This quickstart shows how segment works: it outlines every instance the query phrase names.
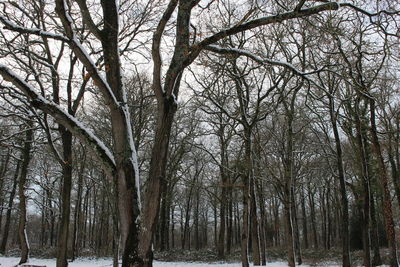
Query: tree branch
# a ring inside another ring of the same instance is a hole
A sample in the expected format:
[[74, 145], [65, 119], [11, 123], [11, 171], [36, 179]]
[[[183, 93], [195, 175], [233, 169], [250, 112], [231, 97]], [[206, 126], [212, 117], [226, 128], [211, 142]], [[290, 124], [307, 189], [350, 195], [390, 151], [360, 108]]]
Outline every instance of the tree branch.
[[34, 89], [26, 82], [20, 78], [20, 77], [5, 66], [0, 64], [0, 74], [6, 81], [10, 82], [27, 96], [31, 101], [32, 106], [52, 116], [57, 122], [65, 127], [82, 141], [87, 144], [101, 162], [106, 172], [110, 175], [115, 172], [115, 163], [113, 155], [103, 142], [81, 124], [77, 119], [66, 112], [53, 102], [47, 100], [40, 95], [36, 93]]
[[0, 21], [5, 25], [4, 28], [9, 30], [12, 31], [24, 34], [31, 34], [40, 36], [48, 38], [66, 42], [69, 42], [69, 39], [62, 35], [49, 32], [36, 28], [30, 28], [22, 27], [12, 22], [2, 15], [0, 15]]
[[111, 88], [105, 79], [101, 75], [98, 70], [95, 64], [85, 50], [77, 38], [73, 30], [72, 25], [72, 19], [67, 12], [65, 4], [65, 0], [56, 0], [56, 11], [61, 20], [67, 36], [70, 40], [69, 43], [71, 48], [75, 54], [83, 64], [99, 89], [100, 89], [104, 96], [104, 100], [108, 106], [112, 105], [118, 108], [119, 104]]
[[185, 65], [189, 65], [196, 58], [200, 52], [208, 46], [228, 36], [232, 35], [252, 29], [261, 26], [263, 26], [275, 23], [279, 23], [288, 20], [298, 18], [307, 17], [314, 14], [317, 14], [324, 11], [335, 10], [339, 9], [340, 5], [335, 2], [328, 2], [320, 5], [305, 9], [296, 11], [296, 10], [275, 15], [260, 18], [249, 21], [249, 22], [234, 26], [228, 29], [219, 32], [211, 36], [206, 38], [200, 42], [192, 46], [189, 54], [185, 63]]
[[163, 97], [163, 89], [161, 83], [161, 73], [162, 61], [160, 53], [160, 48], [161, 38], [164, 31], [166, 25], [177, 5], [178, 0], [171, 0], [158, 24], [156, 29], [153, 35], [152, 52], [153, 60], [154, 64], [153, 69], [153, 90], [155, 94], [158, 101], [162, 101]]
[[101, 35], [101, 31], [94, 22], [91, 16], [87, 5], [86, 0], [76, 0], [80, 9], [84, 23], [87, 25], [90, 31], [96, 38], [100, 40], [102, 39]]

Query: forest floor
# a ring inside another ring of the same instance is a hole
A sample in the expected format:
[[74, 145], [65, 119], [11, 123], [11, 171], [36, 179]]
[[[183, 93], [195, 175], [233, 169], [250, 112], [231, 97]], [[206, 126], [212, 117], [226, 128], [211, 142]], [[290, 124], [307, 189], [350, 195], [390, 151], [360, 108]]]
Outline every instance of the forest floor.
[[[173, 250], [166, 252], [156, 252], [154, 267], [181, 267], [185, 266], [194, 267], [241, 267], [240, 258], [240, 252], [238, 251], [226, 256], [224, 261], [218, 260], [215, 250], [201, 250], [197, 251], [193, 250]], [[339, 267], [341, 259], [340, 250], [334, 249], [327, 251], [303, 250], [303, 263], [302, 267]], [[112, 267], [112, 259], [107, 257], [103, 258], [86, 257], [85, 256], [69, 263], [69, 267]], [[281, 249], [267, 249], [267, 258], [268, 260], [267, 267], [287, 267], [285, 250]], [[43, 252], [41, 253], [32, 253], [32, 257], [27, 265], [33, 265], [42, 267], [56, 267], [56, 262], [51, 252]], [[16, 249], [6, 257], [0, 255], [0, 267], [12, 267], [17, 266], [19, 259]], [[361, 266], [362, 259], [361, 255], [361, 251], [353, 251], [351, 256], [355, 266]], [[384, 262], [387, 262], [387, 250], [382, 248], [381, 253]]]
[[[219, 262], [209, 263], [187, 262], [168, 262], [154, 261], [154, 267], [182, 267], [186, 266], [195, 267], [241, 267], [241, 263], [231, 263]], [[101, 259], [80, 258], [73, 262], [69, 263], [69, 267], [112, 267], [112, 259], [109, 258]], [[56, 267], [56, 259], [41, 259], [31, 258], [29, 262], [25, 265], [31, 265], [43, 267]], [[19, 258], [13, 257], [0, 257], [0, 267], [13, 267], [18, 265]], [[266, 267], [286, 267], [288, 263], [284, 262], [268, 262]], [[316, 266], [337, 267], [340, 265], [327, 264], [322, 265], [302, 265], [302, 267], [307, 267]]]

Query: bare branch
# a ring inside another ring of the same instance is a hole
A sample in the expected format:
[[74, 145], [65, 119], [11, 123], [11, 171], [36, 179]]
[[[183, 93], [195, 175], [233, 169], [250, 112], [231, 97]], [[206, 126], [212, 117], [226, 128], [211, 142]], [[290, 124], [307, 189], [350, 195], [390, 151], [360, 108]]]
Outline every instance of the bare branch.
[[101, 31], [94, 22], [91, 16], [87, 5], [86, 0], [76, 0], [77, 4], [78, 3], [82, 16], [84, 22], [88, 27], [90, 31], [96, 38], [100, 40], [102, 39], [101, 35]]
[[206, 38], [202, 41], [196, 44], [191, 47], [191, 51], [187, 58], [185, 65], [189, 64], [197, 57], [200, 52], [208, 46], [228, 36], [232, 35], [249, 30], [254, 28], [271, 24], [275, 23], [279, 23], [288, 20], [298, 18], [307, 17], [324, 11], [335, 10], [339, 9], [340, 5], [335, 2], [328, 2], [320, 5], [305, 9], [296, 11], [292, 11], [270, 16], [260, 18], [249, 21], [249, 22], [234, 26], [228, 29], [219, 32], [211, 36]]
[[158, 101], [161, 101], [163, 97], [163, 91], [161, 83], [161, 71], [162, 61], [160, 53], [160, 44], [162, 35], [166, 25], [177, 5], [178, 0], [171, 0], [166, 9], [153, 35], [152, 52], [153, 60], [154, 64], [153, 69], [153, 89]]

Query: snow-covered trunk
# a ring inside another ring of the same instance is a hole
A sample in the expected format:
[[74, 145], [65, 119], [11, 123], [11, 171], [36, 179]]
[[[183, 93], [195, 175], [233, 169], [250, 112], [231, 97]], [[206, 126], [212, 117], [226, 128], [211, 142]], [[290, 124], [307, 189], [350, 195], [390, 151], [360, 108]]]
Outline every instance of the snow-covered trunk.
[[114, 111], [112, 114], [113, 135], [115, 151], [116, 175], [114, 182], [116, 183], [118, 208], [120, 225], [122, 260], [122, 266], [133, 266], [134, 263], [140, 260], [137, 253], [138, 235], [140, 220], [140, 207], [139, 190], [137, 181], [139, 177], [136, 165], [136, 154], [134, 150], [133, 143], [129, 143], [130, 138], [128, 133], [131, 129], [119, 112]]
[[162, 184], [164, 182], [166, 169], [169, 141], [173, 119], [177, 106], [174, 99], [170, 98], [159, 104], [159, 109], [155, 134], [155, 141], [152, 150], [152, 154], [146, 190], [144, 197], [144, 205], [142, 219], [142, 224], [140, 233], [139, 254], [144, 261], [144, 266], [152, 266], [152, 250], [151, 248], [153, 235], [156, 225], [159, 212]]
[[19, 193], [19, 220], [18, 233], [19, 241], [21, 252], [21, 256], [19, 264], [27, 263], [29, 255], [29, 245], [26, 233], [27, 213], [26, 197], [25, 192], [27, 180], [28, 170], [29, 165], [31, 157], [31, 151], [33, 139], [33, 121], [29, 120], [28, 123], [28, 129], [26, 129], [26, 137], [24, 145], [22, 158], [21, 172], [19, 181], [18, 185]]
[[102, 32], [102, 43], [106, 76], [107, 81], [117, 102], [111, 101], [110, 109], [113, 143], [113, 148], [116, 168], [114, 181], [116, 187], [121, 239], [122, 263], [123, 267], [137, 266], [143, 263], [139, 257], [137, 248], [140, 220], [140, 203], [139, 180], [139, 173], [137, 163], [137, 156], [134, 144], [129, 112], [127, 104], [126, 93], [122, 81], [121, 64], [119, 54], [119, 27], [118, 6], [115, 1], [101, 1], [104, 13], [104, 28]]

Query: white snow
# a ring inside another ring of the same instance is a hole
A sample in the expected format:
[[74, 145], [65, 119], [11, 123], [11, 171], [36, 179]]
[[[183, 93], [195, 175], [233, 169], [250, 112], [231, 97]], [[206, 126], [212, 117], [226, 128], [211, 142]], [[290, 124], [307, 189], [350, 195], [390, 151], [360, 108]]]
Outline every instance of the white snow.
[[[165, 262], [155, 261], [153, 265], [156, 267], [183, 267], [187, 266], [194, 267], [241, 267], [241, 263], [225, 263], [221, 262], [213, 263], [204, 263], [182, 262]], [[112, 266], [112, 259], [108, 258], [99, 259], [81, 258], [67, 264], [70, 267], [105, 267]], [[56, 266], [56, 259], [39, 259], [31, 258], [27, 264], [37, 265], [41, 266], [52, 267]], [[12, 267], [16, 266], [19, 261], [19, 258], [13, 257], [0, 257], [0, 267]], [[286, 267], [288, 263], [284, 262], [271, 262], [267, 263], [267, 267]], [[320, 266], [335, 267], [339, 267], [339, 265], [325, 264], [327, 265], [321, 264], [323, 265], [311, 265], [314, 267]], [[300, 265], [303, 267], [312, 267], [309, 265]], [[254, 266], [251, 263], [250, 266]]]

